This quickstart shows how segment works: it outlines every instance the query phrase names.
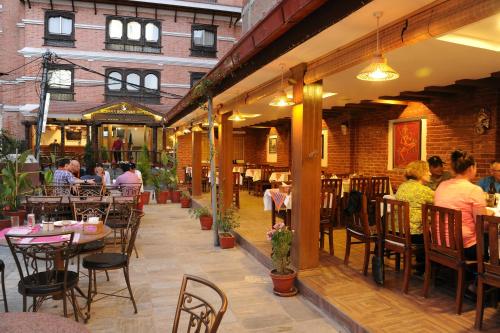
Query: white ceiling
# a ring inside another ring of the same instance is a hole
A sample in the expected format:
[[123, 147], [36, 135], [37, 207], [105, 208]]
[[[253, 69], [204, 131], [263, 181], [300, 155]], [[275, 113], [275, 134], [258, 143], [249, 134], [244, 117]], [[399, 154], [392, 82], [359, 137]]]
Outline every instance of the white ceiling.
[[[397, 95], [402, 91], [412, 90], [416, 91], [421, 90], [426, 86], [449, 85], [460, 79], [476, 79], [489, 76], [493, 72], [500, 71], [500, 53], [482, 48], [462, 45], [435, 39], [431, 39], [395, 50], [385, 55], [390, 65], [399, 72], [400, 78], [394, 81], [382, 82], [368, 82], [357, 80], [355, 75], [368, 64], [362, 64], [323, 79], [324, 91], [336, 92], [338, 95], [324, 99], [324, 108], [358, 102], [367, 99], [375, 99], [383, 95]], [[381, 25], [395, 20], [431, 2], [424, 0], [415, 1], [375, 0], [358, 11], [267, 65], [216, 97], [213, 105], [226, 102], [238, 95], [280, 75], [280, 63], [289, 68], [303, 62], [309, 62], [337, 48], [374, 30], [375, 22], [372, 15], [375, 10], [384, 10]], [[491, 17], [454, 31], [454, 35], [467, 36], [469, 40], [481, 40], [484, 48], [484, 40], [491, 45], [500, 45], [500, 14]], [[260, 117], [234, 123], [235, 127], [246, 126], [291, 115], [291, 107], [285, 109], [267, 106], [272, 97], [260, 99], [257, 103], [241, 107], [241, 113], [262, 113]], [[196, 111], [178, 123], [185, 123], [187, 119], [195, 118], [204, 113], [203, 111]], [[458, 42], [462, 40], [449, 38], [450, 41]]]

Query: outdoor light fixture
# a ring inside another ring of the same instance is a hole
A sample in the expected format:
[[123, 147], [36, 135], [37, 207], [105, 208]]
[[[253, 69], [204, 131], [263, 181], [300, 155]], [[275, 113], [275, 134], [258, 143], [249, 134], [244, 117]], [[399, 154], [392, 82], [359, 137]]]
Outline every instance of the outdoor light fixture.
[[270, 106], [281, 107], [291, 106], [295, 104], [292, 98], [288, 97], [285, 91], [284, 92], [283, 81], [284, 71], [285, 65], [281, 63], [281, 81], [280, 90], [271, 101], [269, 104]]
[[228, 117], [228, 120], [233, 121], [239, 122], [240, 121], [244, 121], [249, 118], [253, 118], [258, 117], [261, 115], [259, 114], [245, 114], [241, 113], [237, 110], [235, 110], [232, 115]]
[[[208, 119], [204, 121], [201, 125], [201, 126], [206, 127], [210, 126], [209, 125]], [[218, 126], [218, 124], [214, 119], [213, 124], [213, 126]]]
[[377, 47], [376, 52], [372, 61], [370, 65], [366, 67], [357, 75], [357, 79], [365, 81], [385, 81], [394, 80], [399, 78], [399, 74], [392, 68], [387, 64], [387, 60], [380, 51], [379, 28], [379, 22], [382, 12], [376, 12], [373, 14], [377, 20]]
[[200, 127], [200, 125], [199, 124], [195, 125], [191, 128], [192, 133], [193, 132], [200, 132], [204, 130]]

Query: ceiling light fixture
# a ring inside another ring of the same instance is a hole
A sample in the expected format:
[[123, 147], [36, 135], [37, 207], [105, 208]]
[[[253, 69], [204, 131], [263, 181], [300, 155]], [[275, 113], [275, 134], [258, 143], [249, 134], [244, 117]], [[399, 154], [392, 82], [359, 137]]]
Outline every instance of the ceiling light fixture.
[[191, 131], [187, 126], [183, 131], [184, 134], [188, 134], [192, 132]]
[[240, 121], [244, 121], [249, 118], [255, 118], [261, 116], [261, 114], [244, 114], [239, 112], [239, 110], [235, 110], [232, 115], [228, 117], [228, 120], [232, 121], [236, 121], [236, 122]]
[[293, 101], [293, 99], [288, 97], [284, 90], [283, 82], [285, 65], [284, 64], [280, 64], [281, 68], [281, 79], [280, 90], [271, 101], [269, 104], [270, 106], [281, 107], [291, 106], [295, 104]]
[[191, 128], [192, 133], [193, 132], [200, 132], [204, 130], [200, 127], [200, 125], [199, 124], [195, 125]]
[[377, 21], [377, 47], [376, 52], [372, 61], [369, 66], [365, 67], [357, 76], [357, 79], [365, 81], [385, 81], [394, 80], [399, 78], [399, 74], [392, 68], [387, 64], [387, 60], [380, 51], [379, 26], [379, 22], [382, 12], [374, 12], [374, 16], [376, 17]]

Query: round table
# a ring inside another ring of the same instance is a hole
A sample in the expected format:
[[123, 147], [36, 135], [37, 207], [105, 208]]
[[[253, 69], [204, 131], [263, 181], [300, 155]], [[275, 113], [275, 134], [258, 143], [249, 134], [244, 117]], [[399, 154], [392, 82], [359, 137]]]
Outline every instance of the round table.
[[10, 312], [8, 313], [0, 313], [0, 332], [11, 333], [23, 333], [28, 332], [47, 333], [51, 333], [55, 332], [60, 333], [90, 333], [86, 326], [71, 319], [46, 313], [34, 312]]

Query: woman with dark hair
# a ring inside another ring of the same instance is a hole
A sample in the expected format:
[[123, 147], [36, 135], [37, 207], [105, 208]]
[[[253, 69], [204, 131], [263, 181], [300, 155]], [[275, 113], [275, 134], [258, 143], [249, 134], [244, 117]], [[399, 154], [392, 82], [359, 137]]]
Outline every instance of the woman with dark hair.
[[442, 182], [436, 190], [434, 204], [443, 207], [462, 211], [462, 227], [464, 254], [467, 260], [476, 260], [476, 238], [475, 221], [477, 215], [487, 215], [485, 194], [480, 187], [472, 183], [476, 175], [476, 164], [473, 156], [462, 150], [457, 150], [451, 153], [451, 164], [452, 168], [455, 173], [455, 177], [449, 180]]

